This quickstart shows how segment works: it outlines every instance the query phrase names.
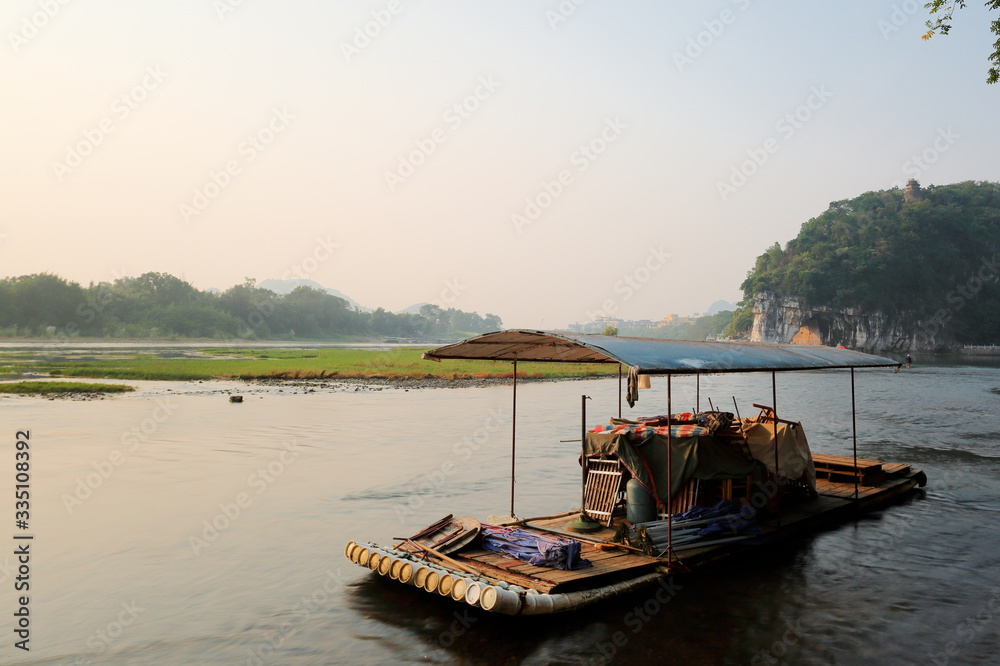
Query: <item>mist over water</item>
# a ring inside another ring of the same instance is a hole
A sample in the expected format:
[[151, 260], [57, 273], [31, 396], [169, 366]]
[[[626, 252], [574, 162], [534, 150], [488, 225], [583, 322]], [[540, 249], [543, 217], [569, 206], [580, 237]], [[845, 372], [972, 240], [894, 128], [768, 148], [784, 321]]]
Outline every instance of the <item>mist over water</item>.
[[[0, 397], [0, 419], [12, 468], [16, 430], [32, 430], [32, 652], [16, 651], [10, 621], [0, 627], [0, 655], [9, 662], [40, 664], [106, 663], [301, 664], [330, 663], [562, 663], [809, 664], [996, 663], [1000, 658], [1000, 445], [1000, 369], [969, 363], [857, 372], [858, 455], [924, 468], [928, 487], [910, 501], [762, 554], [748, 547], [746, 559], [693, 578], [675, 578], [679, 590], [663, 605], [646, 591], [571, 615], [521, 619], [482, 614], [377, 577], [343, 558], [346, 541], [390, 543], [449, 513], [485, 517], [509, 510], [511, 398], [509, 387], [370, 391], [259, 387], [233, 382], [128, 382], [141, 388], [134, 394], [96, 401]], [[589, 394], [588, 424], [618, 414], [618, 379], [520, 384], [518, 388], [516, 513], [522, 517], [561, 511], [579, 506], [578, 444], [558, 442], [580, 436], [580, 394]], [[778, 416], [803, 422], [812, 450], [842, 455], [851, 452], [849, 372], [778, 374]], [[702, 377], [700, 402], [731, 410], [734, 395], [744, 416], [756, 413], [751, 403], [771, 404], [770, 374]], [[642, 392], [632, 416], [666, 412], [666, 379], [655, 378], [652, 390]], [[694, 378], [673, 380], [673, 410], [695, 407]], [[15, 610], [12, 578], [0, 554], [0, 613]], [[0, 476], [0, 497], [12, 497], [13, 471]], [[229, 403], [227, 390], [244, 394], [244, 404]]]

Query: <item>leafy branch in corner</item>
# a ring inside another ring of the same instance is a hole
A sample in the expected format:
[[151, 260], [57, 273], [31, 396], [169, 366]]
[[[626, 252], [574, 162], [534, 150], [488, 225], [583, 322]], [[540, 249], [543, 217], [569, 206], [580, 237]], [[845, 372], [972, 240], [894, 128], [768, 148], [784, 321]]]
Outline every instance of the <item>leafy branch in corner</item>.
[[[921, 39], [928, 40], [939, 32], [944, 35], [949, 34], [952, 26], [954, 10], [967, 7], [965, 0], [934, 0], [924, 5], [932, 17], [925, 22], [928, 29]], [[994, 44], [994, 51], [988, 56], [988, 60], [994, 64], [988, 71], [987, 83], [992, 84], [1000, 80], [1000, 18], [990, 23], [991, 31], [999, 37]], [[1000, 0], [987, 0], [985, 4], [987, 8], [995, 10], [1000, 8]]]

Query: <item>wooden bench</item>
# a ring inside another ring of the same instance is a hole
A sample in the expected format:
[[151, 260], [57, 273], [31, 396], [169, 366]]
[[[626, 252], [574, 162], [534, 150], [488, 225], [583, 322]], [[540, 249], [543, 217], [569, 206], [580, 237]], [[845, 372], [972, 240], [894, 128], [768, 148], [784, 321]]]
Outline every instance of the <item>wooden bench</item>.
[[823, 478], [833, 481], [848, 482], [853, 483], [856, 478], [859, 485], [874, 486], [886, 481], [886, 474], [882, 467], [882, 461], [858, 458], [856, 470], [854, 464], [854, 459], [850, 457], [813, 453], [812, 457], [816, 472], [817, 478]]

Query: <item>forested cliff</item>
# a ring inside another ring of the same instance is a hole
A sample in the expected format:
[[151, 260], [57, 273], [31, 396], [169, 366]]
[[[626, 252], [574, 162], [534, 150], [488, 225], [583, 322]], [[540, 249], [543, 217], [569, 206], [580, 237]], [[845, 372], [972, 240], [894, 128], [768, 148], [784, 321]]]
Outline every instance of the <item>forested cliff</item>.
[[921, 188], [913, 182], [906, 192], [898, 189], [866, 193], [853, 199], [832, 202], [827, 210], [803, 224], [797, 237], [783, 248], [777, 243], [762, 254], [742, 285], [744, 299], [733, 323], [733, 331], [767, 342], [811, 342], [885, 351], [937, 350], [964, 344], [1000, 343], [1000, 183], [969, 181], [955, 184]]

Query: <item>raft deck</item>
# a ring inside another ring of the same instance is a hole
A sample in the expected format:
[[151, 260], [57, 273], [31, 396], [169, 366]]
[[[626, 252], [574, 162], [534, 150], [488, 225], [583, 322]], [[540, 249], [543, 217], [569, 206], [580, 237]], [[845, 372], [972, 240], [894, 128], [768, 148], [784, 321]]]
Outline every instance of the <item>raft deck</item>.
[[[690, 545], [676, 548], [674, 559], [652, 557], [618, 547], [607, 550], [597, 548], [593, 541], [610, 541], [624, 517], [616, 516], [611, 525], [578, 537], [582, 544], [581, 556], [592, 562], [592, 566], [573, 571], [535, 566], [482, 548], [466, 548], [450, 556], [463, 566], [479, 572], [478, 579], [505, 589], [521, 590], [521, 606], [508, 604], [507, 609], [481, 607], [511, 614], [525, 612], [524, 590], [545, 595], [585, 595], [593, 600], [606, 597], [612, 589], [625, 590], [633, 584], [654, 582], [659, 574], [691, 573], [710, 564], [750, 553], [753, 547], [737, 542], [702, 546]], [[817, 496], [783, 506], [779, 512], [758, 520], [757, 525], [767, 538], [767, 546], [848, 520], [858, 515], [903, 499], [926, 480], [924, 473], [905, 464], [859, 459], [857, 475], [854, 471], [853, 458], [813, 454], [817, 472]], [[568, 532], [567, 525], [579, 515], [579, 510], [532, 520], [522, 529], [543, 528]], [[469, 574], [446, 563], [429, 560], [436, 568], [453, 573], [456, 579]], [[482, 606], [477, 590], [474, 596], [463, 599], [471, 605]], [[367, 557], [358, 562], [350, 553], [357, 549], [348, 545], [348, 556], [361, 566], [368, 566]], [[416, 582], [428, 591], [447, 596], [449, 591], [427, 589], [425, 582]], [[380, 549], [394, 557], [404, 553], [395, 549]], [[442, 585], [453, 585], [454, 581], [441, 577]], [[417, 560], [407, 552], [404, 556], [417, 565]], [[546, 611], [535, 609], [532, 613], [557, 612], [561, 609]], [[390, 569], [384, 565], [379, 572], [386, 575]], [[491, 600], [491, 605], [501, 592], [498, 588]], [[855, 475], [859, 483], [855, 498]]]
[[[812, 454], [817, 473], [817, 497], [803, 499], [782, 507], [778, 513], [757, 520], [757, 525], [767, 538], [768, 545], [821, 528], [842, 522], [862, 513], [887, 505], [909, 494], [923, 480], [923, 473], [907, 464], [858, 459], [858, 483], [856, 500], [853, 465], [853, 457]], [[693, 570], [709, 563], [727, 558], [753, 547], [736, 542], [698, 547], [694, 545], [675, 549], [675, 553], [687, 570]], [[568, 517], [554, 517], [536, 520], [532, 524], [566, 531], [566, 525], [579, 514], [575, 513]], [[625, 519], [616, 516], [611, 526], [589, 533], [588, 537], [610, 541], [618, 527]], [[666, 566], [667, 562], [664, 558], [656, 561]]]
[[508, 558], [495, 552], [479, 549], [460, 553], [455, 559], [481, 571], [484, 575], [545, 593], [557, 593], [573, 591], [598, 586], [652, 571], [662, 560], [641, 554], [629, 552], [619, 548], [611, 550], [600, 550], [590, 543], [582, 542], [581, 556], [591, 562], [592, 566], [572, 571], [534, 566], [519, 560]]

